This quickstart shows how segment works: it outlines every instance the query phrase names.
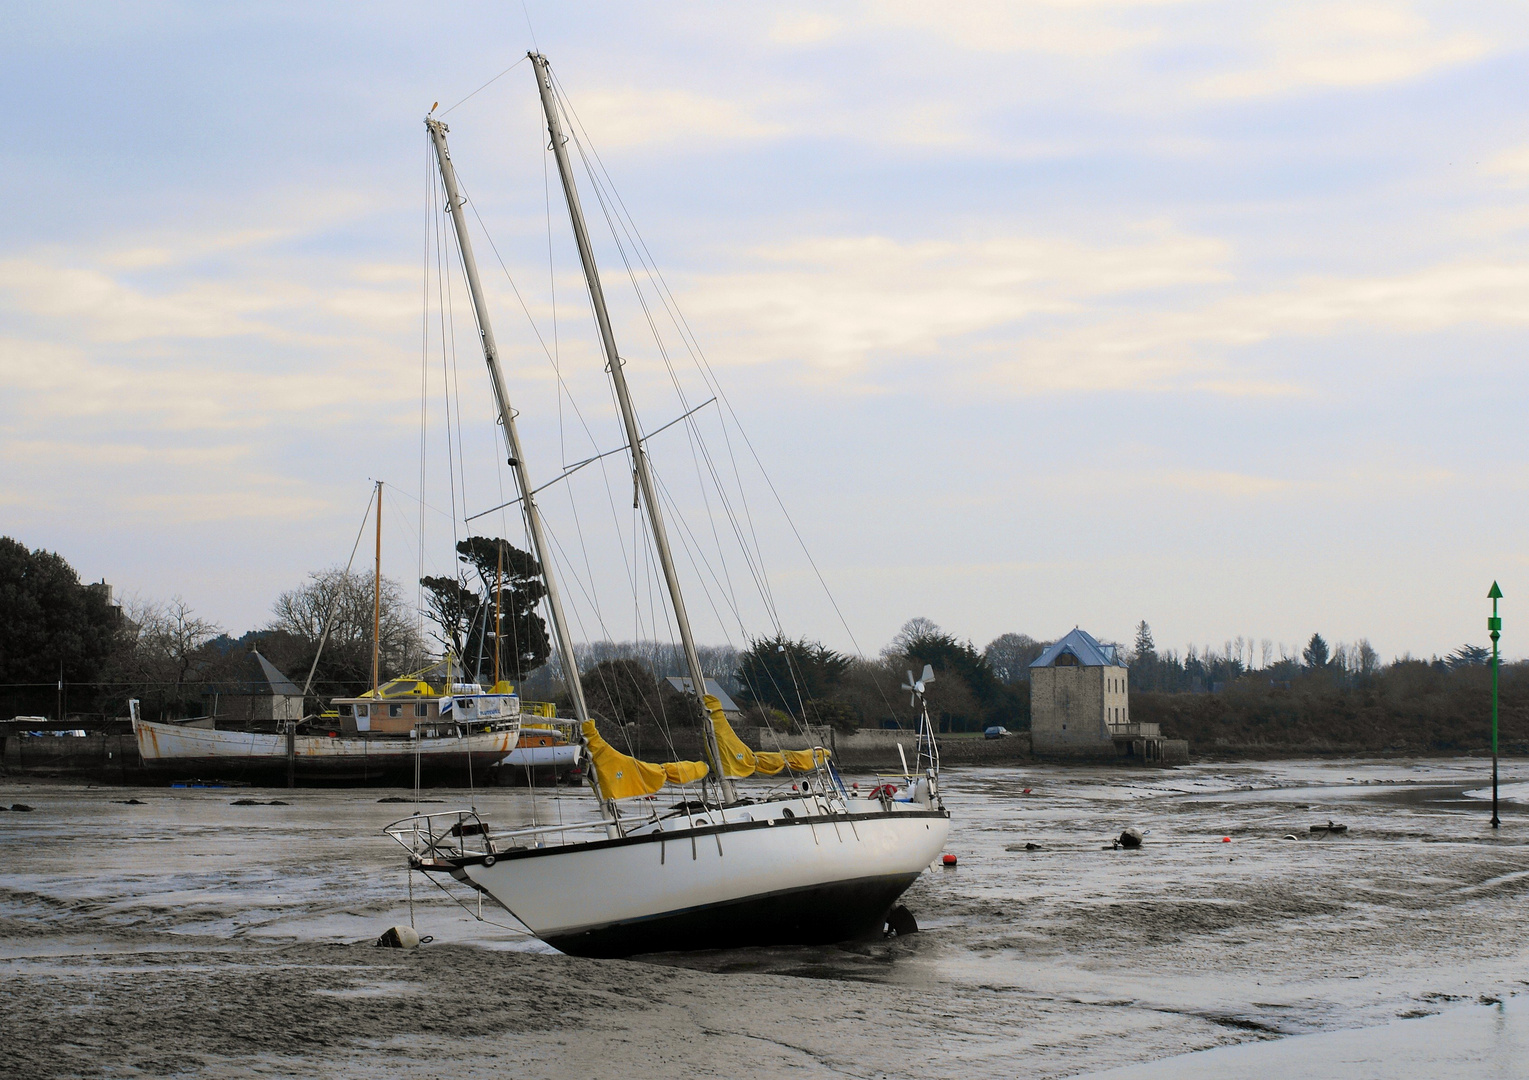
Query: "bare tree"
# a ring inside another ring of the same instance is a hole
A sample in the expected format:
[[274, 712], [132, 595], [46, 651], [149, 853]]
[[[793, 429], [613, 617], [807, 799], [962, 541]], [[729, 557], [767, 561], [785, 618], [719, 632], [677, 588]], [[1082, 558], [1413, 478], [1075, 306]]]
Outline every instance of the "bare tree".
[[1028, 680], [1028, 667], [1045, 649], [1049, 644], [1020, 633], [1006, 633], [994, 639], [983, 649], [983, 654], [999, 681], [1010, 685]]
[[933, 620], [920, 616], [908, 620], [900, 629], [886, 648], [882, 650], [883, 657], [891, 658], [904, 654], [911, 643], [917, 639], [937, 636], [944, 632]]
[[1263, 639], [1260, 643], [1260, 656], [1261, 662], [1260, 667], [1265, 670], [1271, 665], [1274, 645], [1270, 639]]
[[128, 684], [132, 695], [156, 704], [160, 712], [179, 711], [190, 707], [200, 695], [196, 688], [204, 681], [208, 659], [202, 650], [222, 629], [216, 624], [195, 615], [190, 605], [177, 594], [168, 602], [147, 601], [133, 595], [124, 601], [124, 626], [122, 643], [114, 659], [114, 679]]
[[[334, 679], [342, 669], [350, 681], [369, 679], [373, 643], [374, 579], [370, 574], [332, 569], [310, 572], [307, 583], [282, 593], [274, 604], [268, 630], [288, 632], [316, 649], [332, 613], [333, 619], [324, 648], [325, 668]], [[380, 654], [384, 678], [425, 664], [425, 647], [414, 610], [406, 603], [398, 583], [384, 576], [381, 583]]]

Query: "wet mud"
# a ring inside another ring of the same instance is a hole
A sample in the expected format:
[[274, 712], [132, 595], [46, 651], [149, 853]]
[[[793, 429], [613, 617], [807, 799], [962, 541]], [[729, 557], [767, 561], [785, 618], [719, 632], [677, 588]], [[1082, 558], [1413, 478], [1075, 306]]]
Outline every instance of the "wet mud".
[[[435, 942], [410, 951], [372, 947], [381, 930], [412, 917], [401, 853], [379, 830], [411, 807], [379, 804], [383, 791], [250, 791], [264, 805], [236, 805], [230, 792], [0, 783], [0, 800], [34, 806], [34, 813], [0, 817], [0, 1011], [8, 1023], [0, 1074], [13, 1078], [182, 1076], [527, 1077], [653, 1076], [1056, 1077], [1141, 1067], [1196, 1050], [1433, 1021], [1457, 1040], [1519, 1038], [1525, 1011], [1507, 1012], [1502, 1035], [1447, 1019], [1462, 1010], [1488, 1011], [1529, 992], [1529, 805], [1504, 801], [1502, 830], [1488, 829], [1481, 761], [1204, 765], [1167, 771], [1050, 767], [952, 769], [946, 779], [958, 867], [933, 866], [906, 895], [921, 933], [815, 949], [758, 949], [597, 961], [560, 956], [517, 932], [508, 916], [458, 889], [451, 896], [414, 877], [413, 923]], [[592, 809], [581, 793], [498, 789], [474, 794], [431, 791], [431, 799], [477, 805], [497, 826], [584, 818]], [[1516, 800], [1529, 796], [1529, 766], [1506, 767]], [[1140, 850], [1110, 847], [1126, 826], [1146, 833]], [[1310, 833], [1330, 820], [1349, 825], [1346, 834]]]

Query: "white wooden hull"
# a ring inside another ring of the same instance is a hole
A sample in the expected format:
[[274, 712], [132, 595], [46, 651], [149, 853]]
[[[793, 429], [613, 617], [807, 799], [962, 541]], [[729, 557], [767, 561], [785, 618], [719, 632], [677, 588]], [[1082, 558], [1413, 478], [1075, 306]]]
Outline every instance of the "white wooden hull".
[[580, 748], [574, 744], [550, 746], [518, 746], [502, 759], [501, 765], [508, 767], [554, 767], [560, 769], [567, 769], [577, 765], [580, 759]]
[[685, 818], [670, 819], [669, 828], [616, 839], [500, 852], [487, 859], [463, 859], [454, 873], [500, 903], [539, 937], [565, 952], [594, 956], [620, 956], [643, 952], [783, 943], [806, 944], [843, 940], [879, 931], [893, 902], [939, 854], [949, 831], [949, 813], [909, 804], [852, 803], [849, 812], [825, 813], [822, 804], [803, 800], [731, 808], [721, 824], [712, 810], [706, 824], [688, 828]]
[[[417, 752], [422, 773], [466, 772], [470, 755], [473, 769], [485, 769], [503, 759], [518, 741], [518, 724], [489, 733], [426, 739], [299, 734], [294, 737], [294, 770], [298, 776], [369, 779], [413, 776]], [[139, 752], [146, 768], [223, 776], [286, 772], [288, 752], [286, 734], [207, 729], [135, 719], [133, 726]]]

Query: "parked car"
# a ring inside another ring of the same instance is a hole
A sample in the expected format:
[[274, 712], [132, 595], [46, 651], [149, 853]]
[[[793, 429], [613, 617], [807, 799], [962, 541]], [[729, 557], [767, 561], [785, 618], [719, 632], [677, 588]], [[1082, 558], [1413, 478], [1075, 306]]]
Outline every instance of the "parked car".
[[985, 729], [984, 735], [986, 739], [996, 739], [1008, 737], [1012, 734], [1005, 726], [993, 726]]

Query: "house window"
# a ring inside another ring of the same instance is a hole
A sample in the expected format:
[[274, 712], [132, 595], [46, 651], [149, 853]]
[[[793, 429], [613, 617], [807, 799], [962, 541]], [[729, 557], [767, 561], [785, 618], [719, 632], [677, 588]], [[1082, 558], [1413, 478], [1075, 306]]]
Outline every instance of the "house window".
[[368, 710], [368, 705], [364, 704], [355, 704], [355, 712], [357, 717], [366, 717], [369, 715]]
[[353, 711], [351, 704], [342, 704], [338, 706], [338, 713], [342, 716], [351, 716]]
[[428, 716], [428, 705], [425, 703], [417, 703], [414, 707], [414, 715], [418, 718], [423, 718]]
[[389, 704], [388, 708], [390, 717], [402, 717], [402, 704]]

